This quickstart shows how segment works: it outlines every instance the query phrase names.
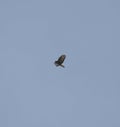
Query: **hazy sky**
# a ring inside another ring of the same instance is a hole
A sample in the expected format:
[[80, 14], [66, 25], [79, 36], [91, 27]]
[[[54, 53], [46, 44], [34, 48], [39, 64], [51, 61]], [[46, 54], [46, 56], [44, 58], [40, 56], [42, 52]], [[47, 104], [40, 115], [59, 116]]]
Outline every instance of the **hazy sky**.
[[[8, 0], [1, 0], [0, 3], [0, 127], [120, 127], [120, 1], [118, 0]], [[67, 57], [64, 64], [66, 68], [56, 67], [53, 62], [62, 54], [66, 54]]]

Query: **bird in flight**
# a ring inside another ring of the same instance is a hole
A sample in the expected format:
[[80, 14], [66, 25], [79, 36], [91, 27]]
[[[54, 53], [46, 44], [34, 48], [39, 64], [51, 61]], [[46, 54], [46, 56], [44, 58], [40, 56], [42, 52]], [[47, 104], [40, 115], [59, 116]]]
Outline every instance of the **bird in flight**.
[[58, 67], [59, 66], [60, 66], [64, 68], [65, 66], [61, 63], [63, 63], [66, 57], [66, 55], [61, 55], [58, 59], [58, 60], [53, 63]]

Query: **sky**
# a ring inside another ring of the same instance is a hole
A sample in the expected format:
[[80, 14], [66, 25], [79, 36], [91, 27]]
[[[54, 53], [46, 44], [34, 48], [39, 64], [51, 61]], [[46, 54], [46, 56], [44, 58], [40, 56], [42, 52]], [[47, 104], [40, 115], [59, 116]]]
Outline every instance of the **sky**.
[[[120, 0], [42, 0], [1, 0], [0, 3], [0, 127], [120, 127], [120, 58], [119, 60], [120, 52], [119, 48], [120, 46]], [[66, 68], [56, 67], [53, 62], [62, 54], [66, 54], [66, 58], [64, 64]]]

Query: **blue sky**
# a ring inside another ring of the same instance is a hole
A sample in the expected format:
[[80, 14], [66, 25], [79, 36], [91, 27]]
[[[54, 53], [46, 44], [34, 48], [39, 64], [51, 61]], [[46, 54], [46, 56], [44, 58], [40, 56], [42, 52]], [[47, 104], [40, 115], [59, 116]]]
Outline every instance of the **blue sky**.
[[[120, 60], [119, 58], [120, 54], [119, 46], [120, 48], [120, 2], [117, 0], [73, 0], [20, 0], [1, 0], [0, 3], [0, 126], [3, 127], [120, 127]], [[64, 64], [65, 68], [56, 67], [53, 62], [62, 54], [66, 54], [67, 57]]]

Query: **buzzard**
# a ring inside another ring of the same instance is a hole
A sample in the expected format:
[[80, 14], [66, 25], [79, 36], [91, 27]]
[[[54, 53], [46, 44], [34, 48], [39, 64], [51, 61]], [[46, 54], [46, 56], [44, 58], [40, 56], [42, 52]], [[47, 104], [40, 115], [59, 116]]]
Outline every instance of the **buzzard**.
[[53, 63], [57, 66], [59, 66], [63, 67], [65, 66], [61, 64], [64, 62], [64, 61], [66, 57], [66, 55], [61, 55], [58, 59], [58, 60]]

